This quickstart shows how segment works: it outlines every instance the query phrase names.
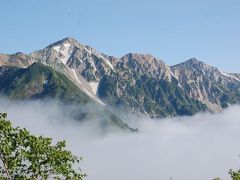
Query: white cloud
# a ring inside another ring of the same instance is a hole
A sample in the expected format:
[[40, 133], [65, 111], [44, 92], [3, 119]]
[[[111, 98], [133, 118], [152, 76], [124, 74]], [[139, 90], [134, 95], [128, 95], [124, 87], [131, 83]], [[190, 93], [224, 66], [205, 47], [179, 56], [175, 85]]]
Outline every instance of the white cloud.
[[63, 108], [55, 103], [51, 102], [34, 102], [16, 103], [0, 100], [0, 111], [4, 112], [8, 112], [9, 118], [15, 125], [28, 128], [32, 132], [36, 134], [41, 134], [52, 137], [57, 140], [65, 139], [68, 143], [68, 147], [76, 154], [83, 156], [84, 160], [81, 164], [82, 167], [88, 175], [87, 180], [167, 180], [172, 178], [174, 180], [210, 180], [215, 177], [219, 176], [226, 180], [230, 179], [227, 171], [231, 168], [236, 169], [240, 168], [240, 145], [239, 141], [240, 133], [240, 106], [235, 106], [231, 107], [219, 114], [199, 114], [192, 117], [168, 118], [156, 121], [145, 118], [141, 118], [134, 116], [124, 116], [128, 121], [132, 121], [140, 129], [139, 133], [119, 133], [110, 132], [104, 135], [101, 134], [98, 126], [96, 126], [94, 120], [90, 123], [84, 122], [76, 122], [63, 113]]

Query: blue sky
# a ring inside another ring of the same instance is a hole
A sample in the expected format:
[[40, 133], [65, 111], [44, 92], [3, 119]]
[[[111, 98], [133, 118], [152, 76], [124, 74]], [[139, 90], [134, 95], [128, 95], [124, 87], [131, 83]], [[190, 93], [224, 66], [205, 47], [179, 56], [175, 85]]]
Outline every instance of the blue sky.
[[29, 53], [33, 51], [44, 47], [51, 43], [66, 37], [73, 37], [83, 44], [87, 44], [104, 53], [120, 57], [129, 52], [149, 53], [163, 60], [170, 65], [182, 62], [192, 57], [200, 59], [211, 65], [216, 66], [228, 72], [240, 72], [240, 0], [133, 0], [27, 0], [1, 0], [0, 5], [0, 53], [13, 53], [18, 51]]

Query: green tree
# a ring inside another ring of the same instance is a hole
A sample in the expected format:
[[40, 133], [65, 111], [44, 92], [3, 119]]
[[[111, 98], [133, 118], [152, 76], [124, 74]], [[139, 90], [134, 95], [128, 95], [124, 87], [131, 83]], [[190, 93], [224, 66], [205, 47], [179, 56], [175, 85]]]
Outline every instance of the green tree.
[[[232, 180], [240, 180], [240, 170], [235, 171], [231, 169], [230, 169], [229, 173], [231, 177]], [[223, 180], [221, 178], [217, 177], [217, 178], [212, 179], [214, 180]]]
[[221, 178], [217, 177], [217, 178], [212, 179], [214, 180], [223, 180]]
[[35, 136], [31, 134], [28, 130], [17, 127], [13, 127], [10, 121], [7, 120], [7, 113], [0, 113], [0, 179], [5, 179], [9, 180], [16, 179], [21, 179], [25, 180], [30, 179], [70, 179], [81, 180], [87, 175], [82, 172], [78, 165], [81, 159], [73, 154], [69, 151], [65, 149], [66, 145], [65, 141], [60, 141], [53, 145], [51, 138], [40, 136]]
[[232, 180], [240, 180], [240, 170], [236, 171], [235, 171], [231, 169], [229, 172], [229, 173], [231, 176]]

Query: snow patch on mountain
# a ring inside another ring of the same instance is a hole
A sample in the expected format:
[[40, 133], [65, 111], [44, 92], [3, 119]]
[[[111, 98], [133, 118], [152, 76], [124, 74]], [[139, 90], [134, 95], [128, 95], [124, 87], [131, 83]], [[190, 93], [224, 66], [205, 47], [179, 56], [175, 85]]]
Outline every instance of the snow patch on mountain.
[[97, 93], [99, 82], [89, 82], [89, 84], [91, 88], [95, 95], [97, 95]]
[[[93, 82], [91, 83], [83, 82], [79, 79], [75, 70], [76, 69], [71, 69], [72, 75], [73, 73], [74, 81], [77, 83], [78, 87], [90, 97], [96, 101], [97, 102], [103, 105], [105, 105], [105, 103], [100, 100], [96, 95], [97, 93], [98, 83]], [[90, 87], [89, 89], [87, 86], [88, 84]]]
[[238, 81], [240, 81], [240, 79], [239, 79], [236, 77], [226, 73], [222, 71], [219, 72], [224, 76], [234, 79]]
[[92, 54], [91, 50], [90, 52], [86, 47], [84, 47], [85, 51], [90, 54]]
[[96, 54], [97, 57], [103, 60], [105, 64], [109, 66], [113, 71], [114, 69], [114, 68], [110, 61], [109, 60], [105, 58], [101, 55]]
[[76, 81], [80, 84], [82, 84], [80, 80], [78, 79], [75, 69], [71, 69], [72, 72], [74, 76], [75, 80]]
[[114, 70], [114, 68], [110, 61], [109, 60], [104, 58], [101, 56], [105, 63], [113, 70]]
[[58, 52], [59, 58], [61, 59], [62, 63], [66, 65], [67, 62], [71, 55], [70, 48], [71, 45], [68, 43], [64, 43], [66, 44], [62, 44], [62, 46], [58, 45], [53, 47], [54, 50]]
[[57, 52], [59, 53], [60, 51], [60, 45], [56, 46], [54, 46], [53, 49]]

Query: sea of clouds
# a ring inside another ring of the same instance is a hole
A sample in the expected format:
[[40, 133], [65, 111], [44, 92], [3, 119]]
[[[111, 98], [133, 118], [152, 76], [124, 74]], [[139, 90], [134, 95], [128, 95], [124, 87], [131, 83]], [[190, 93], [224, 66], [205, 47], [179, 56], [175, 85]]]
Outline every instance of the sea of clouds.
[[74, 120], [65, 112], [69, 108], [73, 108], [66, 106], [64, 107], [54, 102], [39, 101], [29, 102], [13, 102], [2, 99], [0, 101], [0, 112], [7, 112], [9, 118], [15, 126], [25, 127], [35, 134], [40, 135], [51, 136], [55, 141], [60, 140], [66, 140], [68, 148], [73, 151], [76, 155], [82, 156], [83, 160], [80, 165], [84, 172], [88, 174], [87, 180], [174, 180], [210, 180], [215, 177], [219, 176], [225, 180], [230, 180], [228, 173], [229, 169], [236, 169], [240, 168], [240, 145], [239, 141], [240, 135], [240, 106], [233, 106], [220, 113], [213, 114], [209, 113], [203, 113], [190, 117], [179, 117], [156, 120], [123, 113], [122, 118], [131, 125], [138, 128], [139, 132], [135, 133], [110, 131], [106, 133], [102, 133], [101, 127], [94, 121], [89, 120], [81, 122]]

